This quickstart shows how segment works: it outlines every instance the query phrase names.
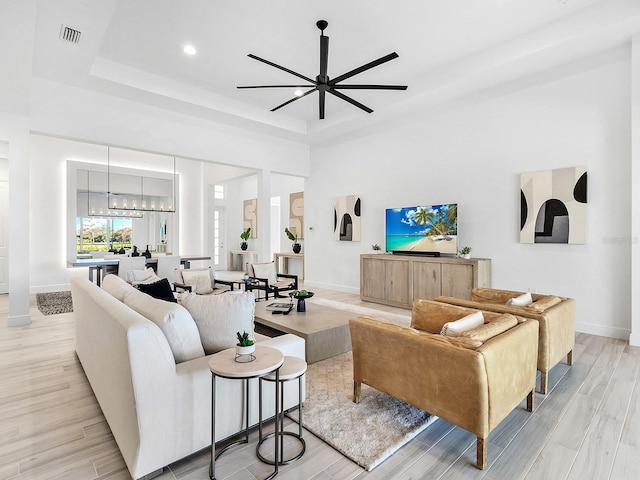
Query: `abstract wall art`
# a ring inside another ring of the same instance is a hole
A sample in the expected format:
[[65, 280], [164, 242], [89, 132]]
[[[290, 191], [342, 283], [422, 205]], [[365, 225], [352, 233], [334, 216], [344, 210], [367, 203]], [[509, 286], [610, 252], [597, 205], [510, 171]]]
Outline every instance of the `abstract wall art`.
[[521, 188], [521, 218], [520, 243], [553, 243], [586, 244], [587, 196], [587, 174], [586, 167], [571, 167], [560, 169], [533, 172], [521, 174], [520, 182]]
[[304, 192], [290, 193], [290, 207], [289, 214], [290, 218], [289, 223], [289, 228], [292, 233], [297, 234], [298, 239], [303, 239], [304, 225]]
[[336, 198], [334, 206], [334, 239], [340, 241], [360, 241], [361, 211], [361, 201], [359, 195], [350, 195]]
[[257, 230], [258, 211], [257, 199], [243, 200], [243, 231], [250, 227], [251, 228], [250, 237], [254, 239], [257, 238], [258, 231]]

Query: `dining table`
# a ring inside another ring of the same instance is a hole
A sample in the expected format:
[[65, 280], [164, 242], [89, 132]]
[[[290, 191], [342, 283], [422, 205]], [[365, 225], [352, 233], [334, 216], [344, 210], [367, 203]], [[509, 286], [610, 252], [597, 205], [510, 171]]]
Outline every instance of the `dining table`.
[[[68, 262], [70, 267], [89, 267], [89, 280], [93, 283], [95, 274], [95, 282], [100, 287], [103, 275], [110, 266], [115, 267], [119, 266], [119, 259], [116, 257], [108, 258], [79, 258]], [[202, 261], [211, 260], [211, 256], [197, 255], [180, 255], [180, 263], [188, 270], [192, 261]], [[146, 259], [145, 265], [156, 270], [158, 257], [151, 257]]]

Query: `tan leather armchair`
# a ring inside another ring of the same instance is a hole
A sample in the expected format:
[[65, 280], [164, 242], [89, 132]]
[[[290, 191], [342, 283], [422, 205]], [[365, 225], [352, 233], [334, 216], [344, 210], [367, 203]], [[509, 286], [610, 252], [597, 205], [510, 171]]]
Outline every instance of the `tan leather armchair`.
[[573, 361], [572, 355], [575, 341], [575, 300], [570, 298], [531, 293], [534, 304], [522, 307], [505, 305], [508, 300], [522, 295], [524, 292], [486, 288], [473, 288], [471, 301], [442, 296], [438, 297], [434, 301], [487, 311], [502, 313], [509, 313], [537, 320], [539, 325], [538, 369], [541, 373], [540, 393], [546, 394], [548, 387], [548, 372], [565, 357], [568, 365], [572, 365]]
[[[484, 469], [487, 457], [487, 439], [490, 432], [526, 397], [528, 411], [533, 411], [536, 370], [538, 326], [536, 321], [488, 312], [485, 316], [485, 324], [465, 337], [449, 337], [438, 334], [443, 325], [477, 311], [425, 300], [415, 300], [413, 305], [412, 324], [409, 328], [382, 322], [371, 318], [361, 317], [350, 321], [354, 371], [354, 402], [359, 403], [363, 383], [437, 416], [477, 435], [477, 468]], [[506, 319], [513, 322], [511, 327], [495, 336], [491, 335], [492, 325]]]

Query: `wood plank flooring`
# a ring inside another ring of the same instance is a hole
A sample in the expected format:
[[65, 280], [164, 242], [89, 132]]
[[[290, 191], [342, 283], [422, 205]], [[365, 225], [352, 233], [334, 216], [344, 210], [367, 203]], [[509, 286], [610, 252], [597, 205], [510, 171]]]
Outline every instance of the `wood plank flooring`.
[[[483, 472], [475, 468], [475, 437], [469, 433], [442, 420], [437, 421], [372, 472], [367, 472], [310, 434], [306, 433], [307, 451], [301, 460], [281, 468], [277, 478], [283, 480], [405, 480], [413, 479], [558, 480], [623, 480], [640, 478], [640, 388], [638, 381], [640, 350], [620, 340], [577, 333], [573, 367], [560, 364], [550, 374], [550, 394], [536, 396], [536, 410], [532, 413], [525, 412], [523, 404], [511, 413], [489, 437], [488, 466]], [[74, 351], [73, 314], [42, 316], [32, 301], [32, 325], [24, 327], [7, 328], [8, 296], [1, 295], [0, 303], [0, 480], [64, 479], [68, 480], [131, 479]], [[220, 480], [254, 480], [266, 477], [271, 468], [255, 459], [255, 432], [250, 444], [232, 449], [221, 456], [215, 467]], [[163, 480], [208, 480], [208, 452], [204, 451], [169, 466], [159, 478]], [[389, 312], [407, 314], [407, 310], [361, 302], [357, 295], [314, 288], [316, 294], [334, 300]]]

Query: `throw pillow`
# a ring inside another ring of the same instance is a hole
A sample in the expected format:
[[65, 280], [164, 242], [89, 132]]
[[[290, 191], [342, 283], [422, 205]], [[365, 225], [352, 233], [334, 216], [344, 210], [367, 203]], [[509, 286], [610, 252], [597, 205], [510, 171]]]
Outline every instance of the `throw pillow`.
[[191, 271], [188, 269], [182, 270], [182, 277], [185, 284], [191, 286], [194, 293], [205, 295], [210, 293], [213, 291], [212, 287], [211, 276], [209, 269], [203, 270], [195, 270]]
[[269, 285], [275, 285], [277, 281], [277, 275], [274, 261], [267, 263], [260, 263], [252, 264], [253, 271], [254, 273], [254, 277], [260, 278], [267, 279]]
[[512, 298], [507, 301], [505, 305], [512, 306], [525, 306], [530, 304], [533, 302], [532, 297], [530, 292], [528, 292], [516, 297]]
[[252, 293], [243, 292], [235, 295], [228, 294], [203, 296], [192, 293], [185, 293], [179, 296], [179, 301], [189, 312], [196, 323], [202, 345], [207, 355], [236, 346], [237, 340], [236, 333], [247, 331], [253, 339], [254, 331], [255, 298]]
[[452, 322], [448, 322], [444, 324], [441, 331], [441, 335], [456, 337], [460, 336], [463, 332], [480, 326], [484, 324], [484, 317], [482, 312], [478, 311]]
[[468, 338], [472, 340], [476, 340], [484, 342], [512, 328], [518, 324], [517, 318], [510, 314], [503, 314], [494, 320], [472, 329], [461, 333], [460, 337]]
[[171, 302], [177, 302], [177, 300], [173, 294], [172, 288], [170, 282], [165, 278], [153, 283], [141, 283], [137, 285], [137, 288], [144, 293], [148, 294], [155, 298]]
[[152, 283], [158, 281], [160, 278], [156, 275], [154, 271], [151, 267], [148, 267], [143, 270], [128, 270], [126, 273], [126, 281], [132, 285], [136, 285], [140, 283]]
[[559, 297], [555, 296], [543, 296], [536, 301], [525, 307], [528, 311], [529, 310], [533, 311], [537, 313], [541, 313], [550, 308], [558, 304], [562, 301]]
[[125, 296], [124, 303], [131, 308], [157, 325], [165, 336], [174, 356], [176, 363], [180, 363], [185, 361], [204, 356], [204, 352], [195, 322], [187, 310], [176, 303], [171, 303], [153, 298], [139, 291], [135, 290]]

